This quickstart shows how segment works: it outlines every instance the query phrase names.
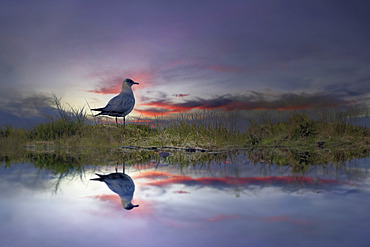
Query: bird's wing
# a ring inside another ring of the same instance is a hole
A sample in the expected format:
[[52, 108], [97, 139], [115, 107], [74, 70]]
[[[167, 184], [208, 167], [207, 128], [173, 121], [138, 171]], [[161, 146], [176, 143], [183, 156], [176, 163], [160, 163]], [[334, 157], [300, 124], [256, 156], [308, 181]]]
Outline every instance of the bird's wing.
[[131, 95], [123, 94], [119, 94], [121, 95], [116, 96], [109, 101], [107, 105], [104, 109], [103, 111], [112, 112], [116, 112], [121, 113], [125, 112], [129, 109], [132, 108], [135, 103], [135, 100], [133, 96]]
[[116, 103], [120, 100], [119, 97], [121, 95], [118, 95], [116, 96], [109, 100], [109, 101], [105, 107], [99, 108], [95, 108], [91, 110], [95, 111], [99, 111], [106, 112], [112, 111], [113, 107], [118, 104]]
[[114, 179], [106, 180], [104, 181], [111, 190], [121, 196], [126, 196], [131, 195], [131, 197], [135, 190], [135, 186], [132, 180], [130, 178], [130, 180], [122, 178], [118, 179]]

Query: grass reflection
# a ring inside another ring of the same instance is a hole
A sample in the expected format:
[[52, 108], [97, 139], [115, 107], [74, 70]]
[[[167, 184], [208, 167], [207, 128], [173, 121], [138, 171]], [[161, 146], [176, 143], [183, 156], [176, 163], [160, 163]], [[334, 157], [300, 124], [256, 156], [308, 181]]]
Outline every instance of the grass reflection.
[[[190, 152], [167, 149], [163, 152], [157, 149], [153, 150], [133, 149], [134, 150], [118, 149], [76, 149], [72, 150], [57, 148], [49, 148], [45, 150], [29, 150], [25, 149], [16, 149], [16, 152], [6, 152], [0, 151], [0, 160], [5, 166], [9, 166], [13, 163], [17, 163], [30, 162], [40, 169], [50, 170], [54, 173], [63, 175], [73, 173], [82, 173], [85, 165], [106, 165], [127, 164], [137, 166], [144, 164], [151, 164], [152, 168], [161, 164], [176, 165], [182, 167], [189, 167], [193, 166], [206, 167], [210, 165], [225, 164], [242, 165], [239, 163], [244, 163], [274, 165], [291, 168], [293, 173], [304, 174], [311, 166], [332, 164], [335, 165], [343, 165], [349, 160], [370, 157], [369, 149], [337, 149], [332, 151], [316, 149], [278, 148], [243, 149], [213, 152]], [[165, 153], [165, 157], [161, 157]]]
[[[148, 186], [156, 186], [174, 184], [198, 184], [204, 186], [213, 186], [212, 184], [223, 184], [227, 187], [233, 187], [237, 196], [241, 193], [239, 186], [245, 184], [276, 183], [292, 181], [297, 184], [306, 184], [301, 178], [311, 176], [313, 171], [323, 169], [324, 173], [332, 174], [340, 167], [349, 176], [361, 179], [367, 176], [367, 169], [352, 169], [349, 160], [369, 157], [369, 150], [338, 150], [334, 153], [323, 150], [280, 149], [241, 149], [232, 151], [216, 152], [193, 152], [166, 150], [166, 157], [158, 150], [124, 150], [120, 149], [78, 150], [50, 149], [42, 151], [26, 151], [7, 155], [1, 152], [0, 159], [4, 167], [10, 167], [15, 163], [32, 163], [40, 171], [46, 171], [53, 175], [54, 193], [58, 192], [62, 182], [77, 179], [86, 181], [92, 177], [86, 178], [87, 171], [91, 172], [101, 166], [113, 166], [126, 164], [126, 167], [141, 171], [142, 177], [136, 175], [133, 179], [148, 179], [151, 171], [157, 179], [159, 175], [161, 180], [147, 183]], [[246, 175], [245, 171], [251, 171], [255, 168], [259, 169], [257, 177]], [[282, 170], [282, 173], [271, 175], [270, 171], [271, 167]], [[169, 169], [176, 172], [174, 174], [164, 173]], [[321, 179], [317, 180], [313, 180], [308, 184], [314, 184]], [[284, 178], [289, 180], [281, 180]]]
[[253, 149], [247, 151], [248, 159], [254, 164], [262, 163], [263, 164], [268, 164], [270, 165], [275, 164], [279, 166], [284, 166], [291, 167], [293, 173], [304, 174], [311, 166], [331, 164], [338, 166], [339, 165], [345, 165], [345, 163], [354, 159], [357, 159], [369, 157], [369, 149], [338, 149], [331, 151], [326, 150], [306, 149], [308, 150], [300, 149], [291, 149], [283, 148], [281, 149], [276, 148], [272, 149]]

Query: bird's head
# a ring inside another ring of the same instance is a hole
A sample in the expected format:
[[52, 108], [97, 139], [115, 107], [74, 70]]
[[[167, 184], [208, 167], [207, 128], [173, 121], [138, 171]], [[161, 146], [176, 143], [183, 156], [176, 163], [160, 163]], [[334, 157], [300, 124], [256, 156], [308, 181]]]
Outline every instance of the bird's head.
[[130, 87], [135, 84], [139, 85], [139, 83], [134, 81], [131, 79], [128, 78], [123, 81], [123, 86], [125, 86], [125, 84]]

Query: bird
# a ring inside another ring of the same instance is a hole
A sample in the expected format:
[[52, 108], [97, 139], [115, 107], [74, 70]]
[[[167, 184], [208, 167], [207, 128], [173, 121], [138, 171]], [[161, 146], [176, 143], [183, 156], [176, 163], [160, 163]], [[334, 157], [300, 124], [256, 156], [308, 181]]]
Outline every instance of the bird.
[[123, 169], [123, 173], [117, 172], [117, 168], [115, 173], [111, 173], [107, 175], [105, 175], [94, 173], [99, 177], [90, 179], [91, 180], [100, 181], [106, 183], [106, 184], [112, 191], [120, 196], [122, 205], [124, 209], [129, 210], [140, 206], [132, 204], [133, 195], [135, 190], [135, 185], [131, 177], [124, 172], [124, 166]]
[[99, 111], [101, 112], [97, 114], [94, 116], [105, 115], [112, 116], [116, 118], [116, 124], [118, 127], [117, 117], [123, 117], [124, 123], [124, 127], [125, 125], [125, 117], [133, 110], [135, 103], [135, 98], [131, 87], [135, 84], [139, 85], [139, 83], [132, 80], [132, 79], [127, 78], [123, 81], [122, 85], [122, 89], [120, 94], [114, 97], [110, 100], [109, 101], [105, 107], [92, 109], [90, 110], [95, 111]]

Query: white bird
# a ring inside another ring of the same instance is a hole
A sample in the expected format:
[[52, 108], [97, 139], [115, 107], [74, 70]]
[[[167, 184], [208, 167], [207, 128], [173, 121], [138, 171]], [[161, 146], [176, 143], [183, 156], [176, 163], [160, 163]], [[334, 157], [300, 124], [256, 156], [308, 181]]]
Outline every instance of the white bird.
[[101, 112], [94, 116], [105, 115], [116, 117], [116, 124], [118, 125], [117, 121], [117, 117], [123, 117], [124, 121], [124, 127], [125, 125], [125, 116], [127, 116], [133, 109], [135, 104], [135, 100], [133, 92], [131, 87], [135, 84], [140, 84], [128, 78], [123, 81], [122, 85], [122, 89], [120, 94], [114, 97], [109, 101], [105, 107], [92, 109], [94, 111], [99, 111]]
[[140, 205], [133, 205], [131, 201], [132, 201], [134, 192], [135, 190], [135, 185], [131, 177], [124, 173], [119, 173], [116, 169], [116, 173], [112, 173], [107, 175], [95, 174], [100, 177], [91, 179], [92, 180], [101, 181], [106, 183], [106, 184], [112, 191], [120, 196], [122, 205], [126, 210], [130, 210], [134, 208], [134, 207], [138, 207]]

